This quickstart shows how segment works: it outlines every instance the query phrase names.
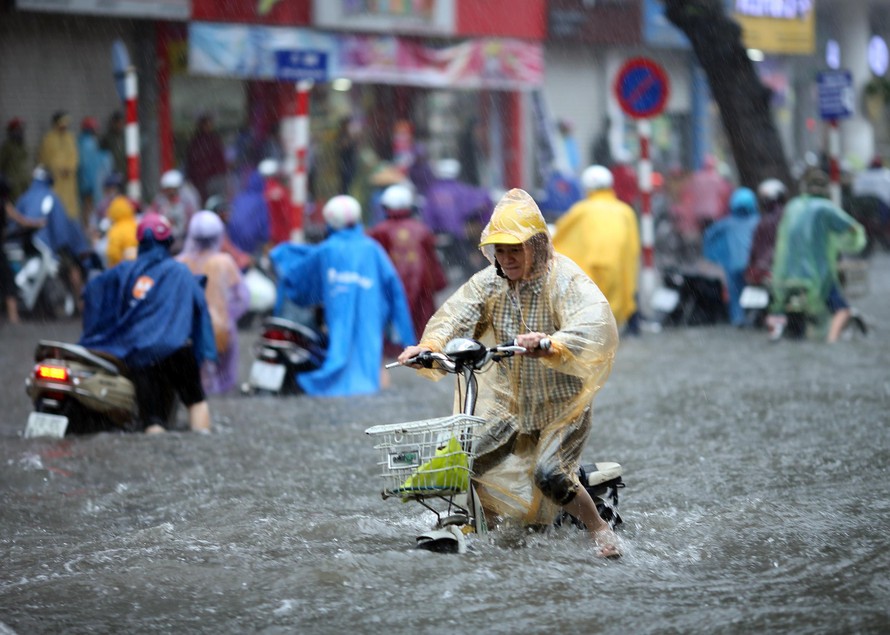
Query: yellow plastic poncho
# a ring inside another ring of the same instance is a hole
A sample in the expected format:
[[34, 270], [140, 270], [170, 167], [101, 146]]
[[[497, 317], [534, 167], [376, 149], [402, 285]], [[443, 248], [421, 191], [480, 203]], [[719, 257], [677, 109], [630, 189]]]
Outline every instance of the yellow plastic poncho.
[[112, 267], [124, 260], [131, 260], [136, 258], [138, 249], [137, 228], [138, 229], [135, 210], [131, 202], [124, 195], [118, 195], [110, 203], [107, 212], [107, 217], [112, 223], [107, 234], [106, 258], [108, 267]]
[[[497, 274], [492, 243], [481, 248], [493, 265], [478, 273], [453, 294], [432, 317], [423, 334], [420, 346], [439, 352], [452, 337], [470, 337], [498, 343], [510, 342], [520, 333], [543, 332], [551, 336], [553, 356], [539, 358], [517, 356], [503, 360], [480, 377], [480, 398], [475, 412], [490, 421], [477, 448], [474, 483], [485, 510], [529, 524], [550, 524], [560, 506], [570, 500], [578, 490], [577, 465], [590, 431], [593, 398], [609, 376], [618, 342], [617, 326], [605, 298], [588, 276], [568, 258], [554, 253], [544, 219], [532, 198], [524, 190], [512, 189], [501, 198], [481, 239], [524, 244], [534, 264], [523, 280], [511, 281]], [[435, 371], [419, 371], [432, 376]]]
[[38, 154], [38, 162], [43, 164], [52, 174], [54, 191], [61, 200], [69, 217], [76, 221], [80, 222], [80, 204], [77, 181], [77, 169], [79, 158], [75, 137], [72, 133], [52, 128], [43, 137]]
[[637, 309], [635, 296], [639, 271], [640, 247], [640, 236], [635, 212], [632, 208], [618, 199], [611, 188], [591, 192], [586, 199], [575, 204], [556, 222], [556, 233], [553, 243], [556, 251], [569, 257], [582, 268], [605, 294], [618, 324], [622, 326]]

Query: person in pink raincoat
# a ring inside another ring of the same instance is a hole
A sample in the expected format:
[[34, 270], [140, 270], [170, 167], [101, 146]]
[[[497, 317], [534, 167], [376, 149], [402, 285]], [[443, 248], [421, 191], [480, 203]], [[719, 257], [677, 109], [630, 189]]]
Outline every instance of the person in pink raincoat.
[[204, 210], [194, 214], [190, 221], [184, 249], [177, 259], [187, 265], [193, 274], [207, 277], [205, 292], [219, 358], [218, 363], [205, 363], [201, 368], [202, 383], [207, 394], [217, 394], [226, 392], [236, 385], [238, 378], [238, 358], [237, 321], [247, 309], [249, 300], [248, 290], [237, 265], [230, 255], [220, 250], [225, 231], [225, 225], [218, 215], [213, 212]]

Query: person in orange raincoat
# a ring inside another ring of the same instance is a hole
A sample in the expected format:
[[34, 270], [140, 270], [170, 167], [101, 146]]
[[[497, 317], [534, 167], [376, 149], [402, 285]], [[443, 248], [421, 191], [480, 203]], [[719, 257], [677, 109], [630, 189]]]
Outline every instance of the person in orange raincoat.
[[587, 193], [587, 197], [570, 208], [557, 222], [553, 243], [556, 251], [569, 257], [589, 275], [606, 297], [619, 327], [625, 324], [637, 309], [636, 298], [640, 253], [640, 237], [636, 215], [632, 208], [618, 199], [613, 188], [613, 178], [611, 172], [603, 166], [595, 165], [587, 168], [582, 174], [582, 185]]

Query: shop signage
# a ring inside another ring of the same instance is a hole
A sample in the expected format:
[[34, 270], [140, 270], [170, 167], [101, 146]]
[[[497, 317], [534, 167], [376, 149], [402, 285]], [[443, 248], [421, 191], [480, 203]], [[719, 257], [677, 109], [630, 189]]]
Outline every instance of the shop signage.
[[312, 0], [312, 13], [313, 26], [335, 30], [358, 31], [413, 34], [438, 34], [447, 35], [456, 33], [456, 0], [426, 0], [422, 2], [413, 2], [406, 0], [379, 2], [375, 0]]
[[311, 80], [321, 82], [327, 80], [328, 76], [327, 72], [328, 62], [327, 54], [321, 51], [303, 50], [280, 50], [275, 52], [276, 66], [276, 79], [288, 81]]
[[641, 9], [639, 3], [619, 0], [598, 0], [594, 3], [587, 0], [550, 0], [547, 4], [547, 14], [548, 36], [550, 40], [583, 42], [593, 44], [635, 45], [641, 43]]
[[854, 98], [852, 74], [849, 70], [830, 70], [817, 73], [818, 99], [821, 118], [827, 121], [850, 117], [854, 111]]
[[628, 60], [621, 68], [616, 77], [614, 85], [614, 92], [623, 111], [629, 116], [639, 119], [656, 116], [663, 111], [669, 94], [669, 82], [667, 74], [661, 66], [652, 59], [639, 57]]
[[775, 54], [811, 54], [815, 52], [815, 11], [811, 0], [786, 0], [776, 1], [754, 0], [736, 0], [733, 16], [742, 28], [745, 47]]
[[188, 20], [191, 12], [191, 0], [16, 0], [15, 5], [20, 10], [46, 11], [67, 13], [140, 18], [150, 18], [176, 20]]
[[251, 25], [190, 22], [188, 32], [190, 72], [203, 75], [252, 79], [279, 79], [279, 53], [298, 51], [324, 53], [327, 78], [345, 78], [357, 82], [451, 88], [484, 88], [506, 90], [525, 90], [540, 86], [543, 81], [543, 50], [541, 44], [513, 39], [479, 38], [444, 47], [429, 47], [420, 41], [396, 36], [336, 34], [307, 29]]

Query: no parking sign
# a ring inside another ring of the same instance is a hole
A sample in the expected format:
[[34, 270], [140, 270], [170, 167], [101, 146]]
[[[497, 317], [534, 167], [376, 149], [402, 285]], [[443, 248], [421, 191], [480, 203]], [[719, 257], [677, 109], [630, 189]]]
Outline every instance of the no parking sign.
[[617, 75], [613, 86], [615, 95], [623, 111], [632, 118], [641, 119], [656, 116], [662, 112], [666, 104], [670, 90], [669, 79], [662, 66], [650, 58], [638, 57], [629, 60], [622, 66]]

